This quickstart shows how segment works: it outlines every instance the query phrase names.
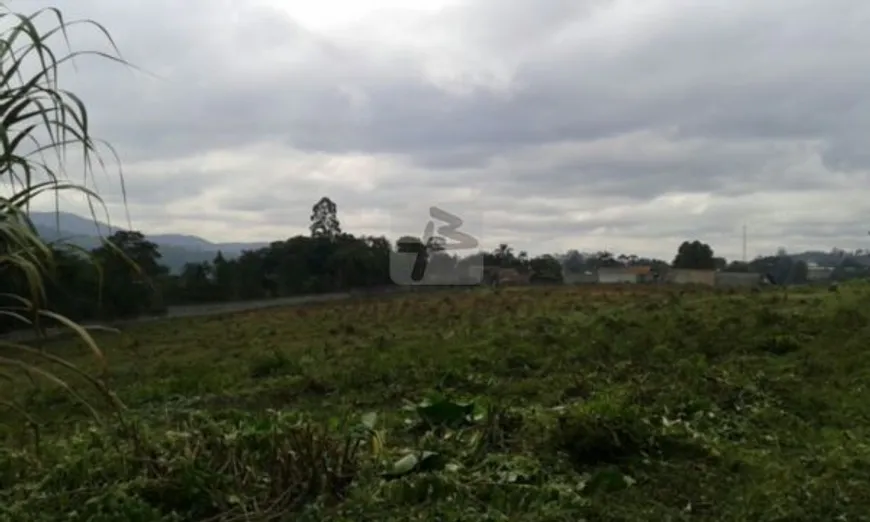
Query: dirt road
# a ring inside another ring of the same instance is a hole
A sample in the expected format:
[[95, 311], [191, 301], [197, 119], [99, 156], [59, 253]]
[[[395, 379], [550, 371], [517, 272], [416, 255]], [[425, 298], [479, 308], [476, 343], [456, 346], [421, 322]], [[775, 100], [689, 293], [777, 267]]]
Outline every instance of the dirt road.
[[[381, 298], [414, 292], [429, 293], [435, 291], [455, 291], [455, 288], [445, 286], [416, 288], [400, 287], [386, 287], [349, 292], [318, 294], [251, 301], [242, 301], [197, 305], [169, 306], [166, 314], [158, 316], [145, 316], [121, 321], [117, 321], [110, 324], [102, 323], [103, 326], [121, 327], [133, 324], [174, 318], [206, 316], [277, 307], [296, 306], [315, 303], [350, 299], [371, 298]], [[24, 330], [0, 335], [0, 340], [26, 341], [37, 337], [32, 330]], [[47, 338], [55, 337], [65, 334], [70, 334], [70, 330], [63, 328], [52, 328], [47, 331]], [[101, 323], [91, 323], [96, 326]]]
[[[352, 293], [331, 293], [289, 297], [265, 300], [232, 302], [224, 303], [213, 303], [201, 305], [169, 306], [165, 315], [140, 317], [111, 323], [111, 326], [119, 327], [132, 324], [161, 320], [171, 318], [205, 316], [268, 308], [300, 305], [313, 303], [346, 299], [353, 297]], [[0, 335], [0, 339], [20, 341], [35, 339], [35, 333], [29, 330], [25, 330]], [[47, 337], [54, 337], [70, 332], [66, 328], [52, 328], [47, 331]]]

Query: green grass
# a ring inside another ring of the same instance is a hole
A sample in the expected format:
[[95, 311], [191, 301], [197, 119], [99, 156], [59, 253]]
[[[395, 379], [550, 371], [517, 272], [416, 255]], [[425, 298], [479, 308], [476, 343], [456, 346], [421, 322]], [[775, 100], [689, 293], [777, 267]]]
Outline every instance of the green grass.
[[[107, 382], [128, 407], [121, 421], [106, 407], [101, 426], [64, 391], [15, 380], [5, 386], [41, 421], [37, 454], [34, 431], [9, 412], [1, 418], [6, 443], [0, 457], [0, 518], [16, 520], [266, 520], [267, 514], [291, 520], [393, 521], [720, 520], [870, 520], [870, 390], [870, 328], [870, 287], [856, 283], [835, 293], [824, 290], [756, 293], [627, 289], [606, 292], [566, 288], [511, 289], [346, 302], [151, 323], [99, 338], [110, 364]], [[56, 342], [49, 349], [95, 372], [83, 346]], [[103, 401], [82, 382], [76, 386], [95, 407]]]

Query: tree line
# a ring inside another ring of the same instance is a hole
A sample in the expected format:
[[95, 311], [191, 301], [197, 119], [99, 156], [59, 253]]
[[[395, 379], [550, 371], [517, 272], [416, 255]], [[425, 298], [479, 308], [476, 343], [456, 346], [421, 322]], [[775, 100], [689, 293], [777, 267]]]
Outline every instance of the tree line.
[[[454, 269], [468, 261], [446, 250], [443, 238], [400, 237], [394, 246], [385, 236], [358, 236], [342, 231], [336, 204], [326, 196], [313, 205], [308, 235], [298, 235], [256, 250], [245, 251], [235, 259], [226, 259], [219, 251], [212, 262], [188, 263], [178, 275], [161, 264], [160, 249], [140, 232], [121, 230], [109, 236], [104, 245], [85, 254], [62, 245], [50, 245], [53, 252], [43, 305], [74, 320], [110, 320], [162, 313], [167, 306], [250, 300], [391, 286], [390, 259], [396, 252], [416, 254], [414, 271], [424, 271], [431, 267]], [[768, 275], [772, 282], [783, 284], [803, 283], [807, 280], [807, 263], [793, 260], [782, 252], [774, 256], [760, 257], [748, 263], [731, 262], [716, 256], [709, 245], [696, 240], [682, 243], [672, 261], [603, 252], [585, 255], [573, 250], [563, 256], [547, 255], [533, 256], [504, 244], [481, 256], [488, 275], [494, 269], [511, 269], [530, 275], [530, 282], [561, 283], [564, 272], [588, 272], [607, 267], [650, 265], [656, 273], [673, 268], [716, 269], [738, 272], [760, 272]], [[21, 295], [28, 285], [26, 274], [6, 274], [0, 283], [5, 294]], [[0, 328], [9, 329], [14, 321], [0, 317]]]

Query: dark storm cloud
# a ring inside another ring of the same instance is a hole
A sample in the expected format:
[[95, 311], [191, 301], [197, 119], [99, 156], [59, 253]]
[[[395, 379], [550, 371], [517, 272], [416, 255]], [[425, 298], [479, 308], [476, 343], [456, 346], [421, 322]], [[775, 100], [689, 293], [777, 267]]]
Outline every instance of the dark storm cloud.
[[[228, 9], [238, 20], [233, 24], [219, 16], [217, 4], [192, 1], [184, 12], [197, 16], [168, 16], [185, 8], [171, 2], [132, 2], [123, 10], [90, 0], [93, 16], [113, 27], [131, 60], [162, 75], [167, 80], [124, 81], [130, 89], [111, 96], [113, 116], [130, 115], [104, 126], [131, 150], [147, 154], [155, 149], [175, 154], [277, 138], [298, 149], [336, 153], [351, 151], [408, 153], [420, 157], [421, 164], [433, 167], [480, 164], [470, 148], [476, 147], [483, 158], [516, 147], [566, 140], [587, 140], [645, 129], [675, 127], [684, 136], [824, 139], [831, 142], [829, 154], [848, 153], [833, 135], [846, 117], [854, 121], [869, 80], [861, 43], [870, 39], [862, 25], [841, 22], [868, 18], [870, 4], [840, 1], [836, 13], [826, 2], [771, 2], [752, 10], [745, 2], [735, 2], [733, 11], [690, 7], [657, 23], [651, 18], [651, 41], [631, 46], [620, 57], [585, 40], [558, 46], [550, 42], [554, 33], [591, 30], [581, 22], [613, 3], [567, 2], [475, 2], [442, 15], [460, 40], [492, 51], [493, 60], [511, 51], [526, 56], [517, 64], [514, 93], [504, 99], [484, 90], [465, 96], [450, 95], [409, 70], [414, 57], [395, 49], [389, 57], [396, 68], [386, 68], [376, 55], [308, 32], [286, 16], [253, 7]], [[357, 87], [365, 94], [365, 114], [360, 116], [341, 86]], [[869, 130], [870, 113], [856, 123]], [[103, 85], [108, 74], [108, 70], [96, 75]], [[116, 119], [102, 112], [105, 122]]]
[[[317, 150], [426, 151], [473, 143], [511, 145], [549, 142], [555, 139], [585, 139], [655, 126], [680, 125], [688, 130], [720, 129], [727, 134], [738, 128], [768, 136], [798, 136], [810, 134], [854, 107], [843, 96], [843, 81], [861, 79], [837, 51], [860, 57], [845, 34], [851, 31], [824, 20], [860, 16], [870, 9], [860, 5], [834, 16], [821, 3], [788, 4], [791, 16], [770, 27], [775, 11], [758, 22], [747, 16], [719, 22], [716, 11], [696, 11], [697, 18], [679, 19], [647, 45], [634, 47], [618, 60], [600, 61], [592, 48], [575, 48], [577, 59], [557, 64], [543, 44], [520, 65], [516, 82], [522, 88], [510, 99], [499, 99], [483, 91], [469, 97], [451, 96], [412, 74], [389, 72], [363, 51], [334, 44], [297, 26], [291, 19], [243, 8], [236, 26], [206, 16], [168, 17], [180, 4], [132, 4], [140, 23], [128, 29], [107, 12], [105, 23], [118, 26], [119, 41], [134, 61], [169, 78], [166, 82], [154, 81], [139, 89], [161, 94], [135, 112], [154, 114], [151, 122], [178, 129], [170, 136], [192, 146], [197, 138], [207, 141], [211, 136], [182, 136], [209, 130], [221, 138], [284, 135], [295, 146]], [[516, 9], [473, 8], [453, 15], [479, 29], [484, 19], [492, 34], [469, 38], [494, 46], [523, 31], [505, 29], [523, 21], [529, 28], [521, 42], [589, 14], [586, 7], [575, 13], [554, 9], [521, 10], [528, 3], [518, 1]], [[342, 81], [358, 86], [369, 96], [368, 117], [354, 122], [350, 101], [338, 90]], [[272, 51], [276, 61], [261, 69], [240, 64]], [[282, 51], [306, 56], [296, 67], [282, 66], [277, 56]], [[812, 40], [831, 39], [823, 61]], [[193, 2], [192, 12], [209, 13], [215, 10]], [[408, 65], [409, 56], [393, 56], [398, 66]], [[571, 46], [555, 50], [556, 56], [567, 58]], [[792, 30], [808, 38], [782, 38]], [[148, 22], [160, 18], [156, 35]], [[145, 52], [143, 43], [153, 40], [157, 45]], [[96, 18], [103, 5], [92, 0]], [[818, 33], [835, 29], [836, 39]], [[141, 134], [157, 134], [148, 125]], [[164, 135], [158, 143], [166, 144], [171, 138]], [[230, 34], [207, 34], [222, 29]]]

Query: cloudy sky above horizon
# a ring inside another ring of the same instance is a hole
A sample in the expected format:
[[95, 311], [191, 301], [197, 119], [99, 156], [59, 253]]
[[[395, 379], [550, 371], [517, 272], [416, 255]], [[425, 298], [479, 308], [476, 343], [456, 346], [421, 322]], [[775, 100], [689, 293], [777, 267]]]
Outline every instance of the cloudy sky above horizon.
[[[63, 4], [66, 17], [95, 19], [112, 33], [124, 58], [151, 75], [89, 57], [62, 71], [61, 85], [78, 93], [89, 107], [92, 133], [111, 142], [121, 156], [133, 227], [144, 231], [190, 233], [216, 241], [269, 241], [306, 232], [312, 205], [324, 194], [336, 201], [344, 230], [354, 233], [390, 236], [423, 232], [428, 207], [435, 205], [463, 217], [485, 248], [504, 242], [533, 253], [606, 249], [670, 258], [683, 239], [701, 239], [730, 259], [741, 256], [742, 226], [747, 225], [750, 257], [783, 246], [791, 250], [870, 247], [870, 55], [870, 2], [855, 0], [721, 0], [318, 0], [80, 0]], [[116, 225], [125, 221], [118, 183], [111, 166], [97, 181]], [[110, 50], [98, 33], [83, 26], [71, 31], [75, 49]], [[9, 8], [28, 12], [48, 3], [41, 0], [11, 0]], [[82, 204], [66, 196], [61, 209], [81, 213]]]

